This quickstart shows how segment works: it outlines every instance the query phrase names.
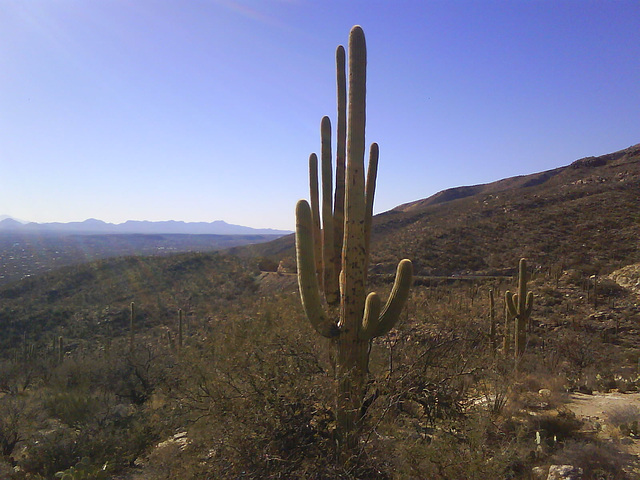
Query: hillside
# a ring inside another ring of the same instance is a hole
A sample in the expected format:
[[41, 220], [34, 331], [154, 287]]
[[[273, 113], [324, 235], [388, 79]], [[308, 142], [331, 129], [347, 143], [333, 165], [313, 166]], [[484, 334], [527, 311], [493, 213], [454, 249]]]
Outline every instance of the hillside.
[[[378, 272], [393, 273], [399, 255], [413, 259], [417, 275], [443, 275], [512, 273], [513, 266], [519, 257], [527, 257], [534, 266], [549, 267], [557, 264], [605, 272], [615, 268], [640, 261], [637, 239], [640, 235], [640, 144], [623, 150], [598, 157], [580, 159], [567, 166], [539, 173], [500, 180], [489, 184], [448, 189], [425, 199], [399, 206], [374, 218], [372, 266]], [[293, 239], [291, 235], [265, 244], [231, 249], [238, 255], [262, 255], [293, 263]]]
[[183, 309], [189, 317], [206, 318], [212, 311], [255, 290], [254, 278], [258, 271], [230, 256], [216, 253], [187, 253], [168, 256], [141, 256], [116, 258], [62, 268], [0, 287], [0, 323], [2, 327], [0, 338], [0, 351], [4, 351], [25, 341], [46, 343], [60, 335], [74, 340], [83, 339], [90, 341], [125, 335], [129, 326], [130, 302], [138, 303], [138, 327], [143, 331], [151, 331], [157, 326], [175, 323], [178, 309]]
[[640, 235], [640, 204], [640, 144], [615, 153], [578, 160], [566, 167], [471, 188], [449, 190], [428, 199], [401, 206], [376, 217], [375, 236], [375, 249], [378, 262], [385, 262], [395, 249], [414, 260], [418, 272], [424, 275], [461, 273], [467, 271], [486, 273], [507, 269], [519, 257], [527, 257], [532, 264], [548, 267], [555, 264], [570, 266], [589, 266], [596, 271], [609, 269], [640, 261], [636, 240]]

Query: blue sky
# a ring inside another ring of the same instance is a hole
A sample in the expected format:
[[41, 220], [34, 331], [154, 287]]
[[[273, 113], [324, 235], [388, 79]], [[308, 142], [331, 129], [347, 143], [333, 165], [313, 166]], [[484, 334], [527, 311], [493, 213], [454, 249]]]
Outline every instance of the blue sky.
[[80, 221], [91, 217], [117, 223], [132, 220], [225, 221], [249, 226], [293, 229], [295, 201], [308, 196], [307, 160], [310, 153], [319, 150], [319, 124], [323, 114], [335, 119], [335, 47], [347, 43], [350, 26], [363, 25], [368, 45], [367, 141], [380, 143], [380, 163], [375, 211], [380, 212], [450, 187], [481, 183], [558, 167], [585, 156], [605, 154], [640, 142], [640, 3], [636, 1], [474, 1], [188, 0], [0, 0], [0, 213], [31, 221]]

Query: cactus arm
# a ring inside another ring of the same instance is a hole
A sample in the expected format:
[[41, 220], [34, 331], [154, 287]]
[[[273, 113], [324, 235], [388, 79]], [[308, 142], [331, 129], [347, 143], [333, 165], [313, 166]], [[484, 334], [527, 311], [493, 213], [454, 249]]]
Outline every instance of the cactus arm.
[[371, 292], [366, 299], [362, 327], [359, 333], [359, 338], [362, 340], [369, 340], [373, 337], [376, 330], [378, 328], [381, 305], [380, 298], [375, 292]]
[[519, 262], [518, 290], [518, 299], [517, 303], [518, 309], [518, 314], [523, 315], [526, 309], [527, 295], [526, 287], [527, 279], [526, 260], [522, 257]]
[[334, 244], [332, 192], [333, 192], [332, 169], [331, 146], [331, 123], [329, 117], [325, 116], [321, 122], [321, 159], [322, 181], [322, 230], [323, 240], [322, 244], [323, 252], [323, 289], [327, 303], [333, 305], [339, 302], [338, 287], [337, 277], [335, 271], [335, 253]]
[[341, 261], [344, 231], [345, 176], [346, 154], [346, 110], [347, 100], [345, 51], [343, 46], [338, 46], [336, 51], [337, 89], [337, 124], [336, 141], [337, 145], [336, 152], [336, 179], [334, 209], [334, 267], [337, 279], [342, 269]]
[[407, 259], [402, 259], [398, 265], [395, 279], [391, 294], [381, 313], [376, 330], [373, 336], [376, 337], [381, 336], [389, 332], [398, 321], [401, 311], [407, 300], [410, 288], [413, 281], [413, 271], [412, 262]]
[[301, 299], [305, 313], [313, 327], [320, 335], [329, 338], [336, 336], [339, 332], [334, 324], [328, 318], [323, 308], [318, 288], [318, 283], [315, 271], [315, 265], [312, 226], [312, 217], [310, 205], [304, 200], [300, 200], [296, 206], [296, 251], [298, 270], [298, 280]]
[[316, 154], [312, 153], [309, 158], [310, 199], [311, 204], [312, 228], [313, 243], [315, 263], [315, 271], [319, 282], [322, 284], [322, 254], [320, 230], [319, 192], [318, 179], [318, 159]]
[[513, 298], [517, 299], [517, 294], [513, 294], [509, 291], [508, 290], [505, 294], [505, 298], [507, 307], [509, 312], [512, 316], [517, 316], [517, 312], [516, 303], [518, 301]]
[[[365, 223], [364, 227], [365, 231], [365, 251], [370, 253], [370, 243], [372, 223], [374, 198], [376, 183], [379, 154], [379, 148], [377, 143], [371, 143], [370, 152], [365, 191]], [[366, 278], [368, 271], [368, 263], [369, 257], [367, 256], [364, 272]]]
[[533, 293], [528, 291], [525, 308], [524, 315], [525, 318], [529, 318], [531, 314], [533, 306]]

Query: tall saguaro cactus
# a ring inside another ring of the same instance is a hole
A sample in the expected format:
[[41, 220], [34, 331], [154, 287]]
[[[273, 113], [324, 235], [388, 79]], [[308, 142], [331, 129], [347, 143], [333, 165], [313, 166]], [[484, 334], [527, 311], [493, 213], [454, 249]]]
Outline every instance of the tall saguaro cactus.
[[[336, 172], [335, 191], [332, 184], [331, 125], [328, 117], [323, 118], [321, 124], [321, 153], [322, 207], [320, 212], [317, 157], [314, 153], [310, 157], [310, 182], [311, 204], [301, 199], [296, 206], [296, 247], [299, 289], [304, 310], [314, 329], [323, 336], [331, 339], [336, 348], [337, 400], [337, 416], [341, 445], [348, 448], [356, 447], [358, 438], [358, 423], [362, 416], [369, 356], [370, 343], [373, 338], [383, 335], [393, 328], [406, 301], [412, 281], [412, 263], [406, 259], [400, 261], [390, 297], [383, 308], [376, 292], [366, 294], [366, 287], [373, 206], [379, 147], [374, 143], [371, 147], [366, 183], [364, 164], [365, 147], [366, 85], [366, 47], [364, 33], [359, 25], [351, 29], [349, 40], [349, 82], [347, 106], [345, 55], [344, 48], [339, 46], [336, 53], [338, 102]], [[327, 312], [337, 313], [337, 319]]]
[[524, 352], [526, 344], [526, 332], [527, 322], [531, 314], [533, 303], [533, 292], [527, 292], [527, 268], [525, 259], [521, 258], [519, 262], [518, 294], [513, 294], [509, 291], [506, 292], [505, 297], [509, 312], [515, 319], [515, 354], [517, 360]]

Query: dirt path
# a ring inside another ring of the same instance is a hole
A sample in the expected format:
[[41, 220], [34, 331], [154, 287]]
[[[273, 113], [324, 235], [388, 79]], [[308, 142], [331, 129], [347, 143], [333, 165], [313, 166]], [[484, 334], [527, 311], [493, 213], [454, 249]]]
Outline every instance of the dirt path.
[[585, 420], [585, 426], [594, 430], [599, 438], [619, 441], [622, 449], [628, 453], [637, 456], [640, 460], [640, 439], [635, 439], [630, 436], [621, 434], [619, 426], [623, 423], [629, 424], [635, 420], [640, 424], [640, 393], [602, 393], [594, 392], [593, 396], [577, 393], [572, 394], [570, 400], [566, 406], [580, 418]]

